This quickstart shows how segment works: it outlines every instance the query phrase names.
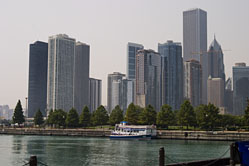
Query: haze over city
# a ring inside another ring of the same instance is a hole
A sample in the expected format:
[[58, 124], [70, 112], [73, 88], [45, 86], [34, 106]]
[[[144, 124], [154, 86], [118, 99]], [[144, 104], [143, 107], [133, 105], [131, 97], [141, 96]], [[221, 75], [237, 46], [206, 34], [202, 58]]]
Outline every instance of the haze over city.
[[169, 40], [182, 43], [183, 39], [182, 11], [192, 8], [200, 8], [207, 11], [207, 29], [208, 47], [213, 39], [215, 33], [217, 39], [221, 45], [222, 49], [231, 51], [224, 51], [224, 60], [226, 76], [231, 78], [232, 66], [237, 62], [244, 62], [249, 64], [248, 56], [249, 52], [248, 44], [249, 42], [249, 21], [245, 19], [249, 17], [248, 5], [249, 7], [249, 1], [244, 0], [238, 1], [226, 0], [214, 1], [216, 0], [202, 1], [198, 0], [192, 1], [164, 1], [162, 0], [154, 2], [147, 0], [141, 0], [135, 1], [129, 0], [123, 1], [119, 0], [91, 1], [39, 1], [24, 0], [26, 1], [5, 1], [1, 3], [0, 10], [1, 27], [0, 52], [0, 74], [1, 78], [0, 87], [0, 105], [8, 104], [12, 109], [19, 98], [25, 104], [25, 99], [28, 95], [28, 74], [29, 52], [29, 45], [37, 40], [47, 42], [49, 36], [61, 33], [66, 34], [80, 41], [90, 45], [90, 77], [98, 78], [103, 81], [102, 88], [102, 104], [106, 106], [107, 100], [107, 75], [115, 71], [119, 72], [126, 73], [127, 43], [132, 42], [143, 44], [146, 49], [152, 49], [157, 50], [158, 43], [163, 43]]

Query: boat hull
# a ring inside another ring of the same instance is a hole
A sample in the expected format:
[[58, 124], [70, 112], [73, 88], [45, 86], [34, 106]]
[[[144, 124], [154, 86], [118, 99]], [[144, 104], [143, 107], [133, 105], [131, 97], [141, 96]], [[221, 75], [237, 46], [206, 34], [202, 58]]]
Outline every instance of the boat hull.
[[110, 135], [110, 139], [140, 139], [138, 140], [143, 139], [151, 139], [151, 135]]

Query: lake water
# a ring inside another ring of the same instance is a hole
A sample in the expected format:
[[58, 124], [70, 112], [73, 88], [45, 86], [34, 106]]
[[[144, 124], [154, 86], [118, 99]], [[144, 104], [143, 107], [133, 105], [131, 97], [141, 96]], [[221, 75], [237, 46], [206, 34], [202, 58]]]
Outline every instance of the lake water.
[[227, 151], [231, 142], [203, 141], [168, 140], [164, 139], [142, 141], [134, 140], [111, 140], [107, 138], [70, 137], [54, 136], [30, 136], [0, 135], [0, 166], [21, 166], [28, 162], [30, 155], [36, 155], [39, 161], [50, 166], [86, 166], [90, 165], [97, 166], [145, 166], [158, 165], [158, 156], [160, 147], [165, 147], [166, 163], [172, 163], [173, 160], [178, 162], [217, 158], [224, 154], [227, 150], [225, 157], [229, 157], [229, 151]]

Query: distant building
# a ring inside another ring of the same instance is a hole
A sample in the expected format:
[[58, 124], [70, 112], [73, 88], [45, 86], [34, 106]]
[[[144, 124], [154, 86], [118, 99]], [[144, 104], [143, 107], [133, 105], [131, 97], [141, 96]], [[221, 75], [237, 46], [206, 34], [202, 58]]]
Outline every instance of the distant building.
[[34, 117], [35, 113], [40, 109], [41, 113], [42, 112], [43, 116], [46, 116], [46, 110], [47, 90], [47, 79], [48, 59], [48, 43], [42, 42], [37, 40], [34, 44], [30, 44], [29, 53], [29, 73], [28, 94], [28, 116], [29, 118]]
[[140, 50], [137, 52], [136, 59], [136, 86], [135, 84], [136, 92], [136, 104], [142, 107], [144, 107], [150, 104], [151, 105], [155, 108], [155, 110], [159, 111], [161, 106], [161, 55], [158, 53], [152, 50]]
[[0, 105], [0, 119], [2, 119], [11, 120], [13, 115], [13, 109], [10, 109], [8, 105]]
[[203, 104], [207, 104], [207, 89], [208, 69], [208, 65], [207, 52], [206, 54], [207, 48], [207, 12], [201, 9], [196, 8], [198, 9], [194, 9], [188, 10], [183, 12], [183, 55], [184, 61], [188, 61], [194, 59], [200, 62], [200, 63], [202, 67], [202, 100]]
[[243, 115], [244, 113], [244, 111], [247, 105], [247, 100], [249, 96], [249, 66], [245, 66], [247, 65], [244, 63], [236, 63], [234, 67], [233, 65], [233, 114], [236, 115]]
[[123, 79], [125, 76], [126, 75], [118, 72], [114, 72], [113, 74], [108, 74], [108, 81], [107, 98], [107, 109], [111, 114], [111, 112], [115, 107], [115, 106], [119, 105], [122, 110], [123, 108]]
[[224, 80], [221, 78], [213, 78], [209, 77], [208, 82], [208, 103], [214, 104], [216, 107], [221, 108], [219, 107], [224, 107]]
[[160, 54], [162, 58], [162, 87], [162, 104], [167, 104], [171, 106], [173, 110], [179, 109], [183, 101], [183, 66], [182, 51], [182, 47], [180, 43], [175, 43], [172, 41], [167, 41], [167, 43], [162, 44], [158, 43], [158, 51]]
[[127, 45], [127, 78], [130, 79], [135, 79], [136, 68], [135, 67], [136, 63], [135, 65], [137, 51], [142, 49], [144, 48], [143, 45], [134, 43], [130, 43], [130, 41]]
[[92, 112], [96, 110], [97, 110], [97, 108], [101, 105], [102, 93], [102, 81], [98, 79], [90, 78], [89, 81], [89, 101], [90, 105], [89, 106], [89, 110]]
[[76, 43], [75, 39], [67, 37], [69, 36], [61, 34], [49, 37], [48, 60], [48, 72], [47, 103], [47, 107], [48, 111], [51, 109], [62, 109], [67, 112], [73, 107], [80, 113], [85, 105], [89, 106], [89, 49], [89, 45], [84, 44], [79, 42]]
[[74, 80], [74, 103], [73, 105], [76, 110], [80, 113], [82, 110], [84, 106], [89, 106], [89, 63], [90, 47], [89, 45], [79, 42], [77, 42], [75, 48], [75, 53]]
[[124, 79], [122, 80], [123, 84], [123, 98], [122, 102], [123, 108], [124, 113], [125, 113], [129, 105], [129, 104], [134, 103], [135, 99], [133, 98], [135, 98], [134, 94], [135, 90], [134, 88], [135, 80]]
[[189, 100], [194, 107], [198, 106], [198, 105], [202, 104], [202, 71], [201, 64], [196, 60], [192, 60], [184, 62], [184, 98]]
[[225, 82], [225, 73], [224, 66], [223, 53], [220, 45], [217, 41], [215, 37], [209, 48], [208, 53], [208, 76], [211, 76], [213, 78], [222, 78]]
[[227, 110], [227, 113], [232, 114], [233, 114], [233, 96], [232, 83], [232, 79], [230, 78], [228, 78], [225, 84], [225, 98], [224, 98], [226, 110]]

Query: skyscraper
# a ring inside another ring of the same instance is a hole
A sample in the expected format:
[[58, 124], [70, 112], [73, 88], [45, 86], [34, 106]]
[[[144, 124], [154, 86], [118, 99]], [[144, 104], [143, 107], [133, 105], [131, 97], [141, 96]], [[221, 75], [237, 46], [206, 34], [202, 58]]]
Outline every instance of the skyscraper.
[[42, 111], [43, 116], [46, 116], [46, 111], [47, 87], [47, 78], [48, 58], [48, 44], [44, 42], [38, 41], [37, 40], [34, 44], [30, 44], [29, 55], [29, 75], [28, 96], [28, 117], [34, 117], [35, 113], [40, 109], [41, 113]]
[[215, 37], [209, 48], [208, 53], [208, 76], [211, 76], [213, 78], [222, 78], [225, 82], [225, 73], [224, 68], [223, 53], [220, 45], [217, 41]]
[[92, 112], [96, 110], [101, 104], [102, 87], [102, 81], [98, 79], [90, 78], [89, 81], [89, 110]]
[[130, 43], [130, 41], [127, 45], [127, 78], [130, 79], [135, 79], [136, 68], [135, 67], [135, 63], [137, 51], [140, 50], [144, 48], [143, 45], [134, 43]]
[[162, 44], [158, 43], [158, 51], [162, 57], [162, 104], [167, 104], [171, 106], [173, 110], [179, 109], [181, 104], [182, 104], [183, 98], [183, 66], [182, 51], [182, 47], [180, 43], [175, 43], [172, 41], [167, 41], [167, 43]]
[[199, 61], [195, 60], [192, 60], [184, 62], [184, 98], [189, 100], [194, 107], [195, 107], [201, 104], [202, 102], [202, 70]]
[[202, 100], [203, 104], [207, 104], [207, 88], [208, 70], [208, 66], [207, 52], [206, 54], [207, 48], [207, 12], [201, 9], [190, 9], [192, 10], [184, 11], [183, 14], [183, 55], [184, 61], [186, 61], [194, 59], [200, 62], [202, 67]]
[[113, 74], [108, 74], [108, 82], [107, 99], [107, 110], [110, 112], [118, 105], [123, 109], [123, 90], [123, 78], [126, 75], [118, 72], [114, 72]]
[[48, 77], [47, 105], [48, 111], [51, 109], [63, 109], [64, 111], [68, 111], [73, 107], [74, 101], [73, 103], [74, 95], [74, 71], [75, 49], [75, 39], [69, 37], [63, 34], [53, 36], [49, 37], [49, 43], [48, 41], [49, 46], [48, 57]]
[[76, 110], [80, 113], [82, 110], [84, 106], [89, 106], [89, 62], [90, 46], [86, 44], [79, 42], [76, 43], [75, 52], [75, 59], [74, 68], [75, 66], [74, 73], [74, 103], [73, 105]]
[[64, 111], [68, 111], [74, 107], [80, 113], [85, 105], [89, 106], [89, 46], [85, 44], [78, 42], [76, 43], [75, 39], [71, 38], [64, 34], [61, 34], [49, 37], [48, 62], [48, 72], [47, 103], [47, 107], [48, 111], [51, 109], [63, 109]]
[[221, 78], [211, 78], [211, 75], [208, 80], [208, 103], [214, 104], [217, 107], [221, 108], [223, 107], [224, 109], [224, 80]]
[[142, 107], [144, 107], [150, 104], [151, 105], [158, 111], [160, 110], [161, 104], [161, 55], [158, 53], [152, 50], [139, 50], [136, 56], [136, 87], [135, 85], [136, 91], [136, 104]]
[[244, 111], [247, 105], [247, 100], [249, 96], [249, 66], [245, 66], [247, 65], [244, 63], [236, 63], [234, 67], [233, 65], [233, 102], [233, 114], [236, 115], [240, 115], [244, 114]]

